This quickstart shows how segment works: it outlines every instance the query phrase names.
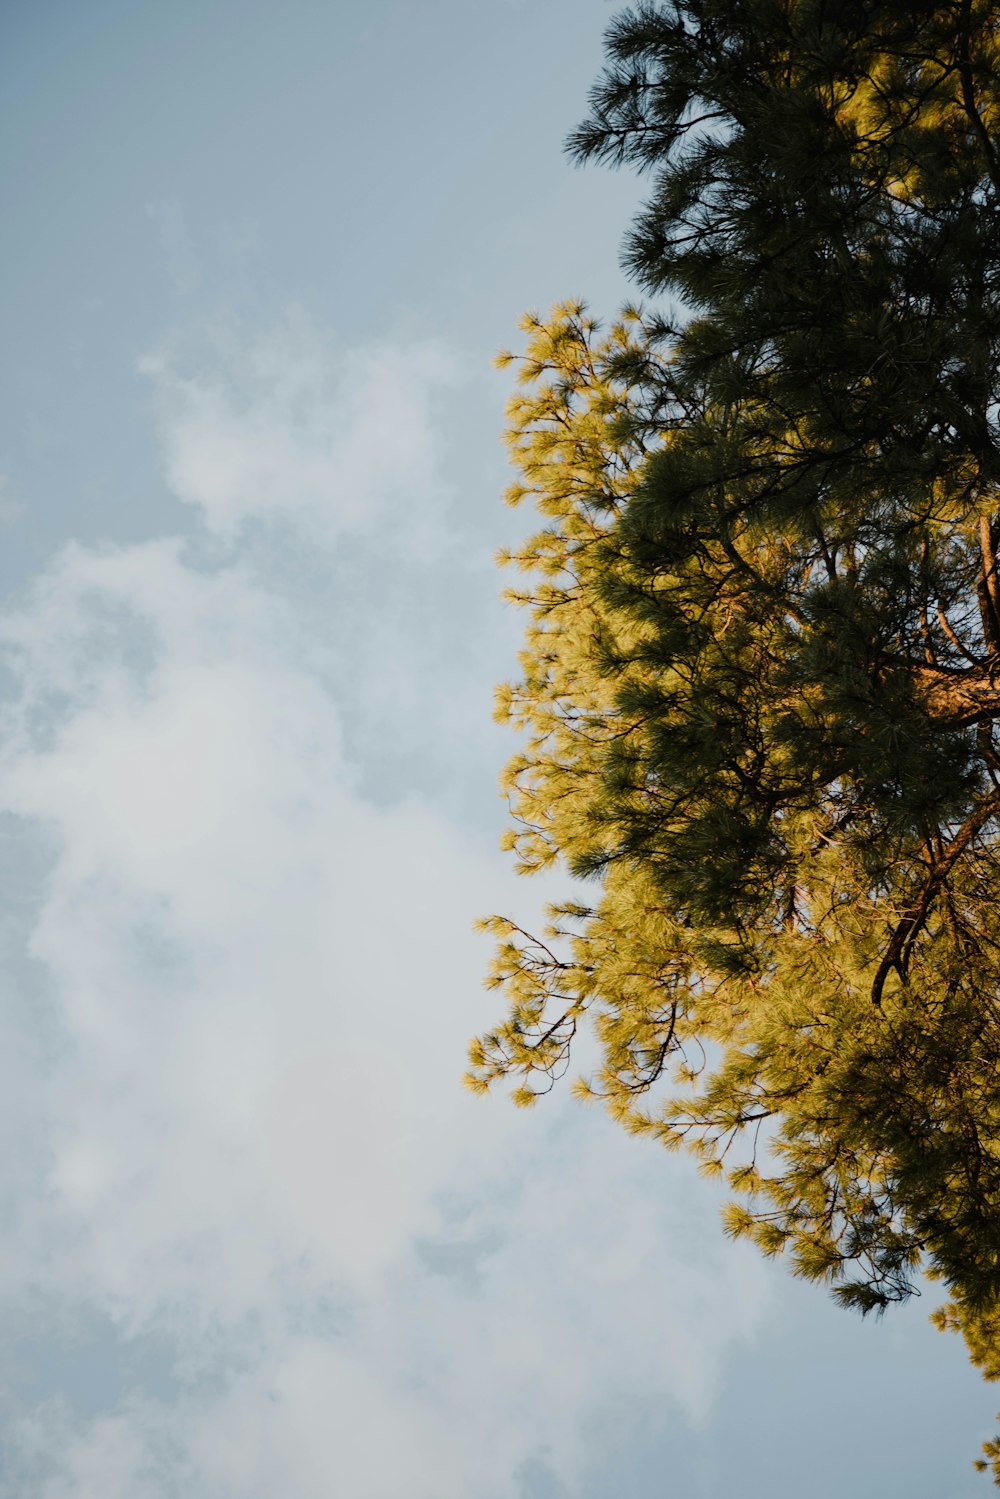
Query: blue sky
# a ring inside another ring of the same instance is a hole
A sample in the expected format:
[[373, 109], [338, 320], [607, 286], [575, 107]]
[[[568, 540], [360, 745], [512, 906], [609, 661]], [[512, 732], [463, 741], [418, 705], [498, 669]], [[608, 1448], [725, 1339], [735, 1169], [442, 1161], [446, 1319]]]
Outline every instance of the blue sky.
[[568, 168], [560, 144], [583, 111], [611, 9], [597, 0], [229, 3], [9, 2], [0, 18], [5, 238], [0, 516], [0, 962], [0, 1119], [8, 1146], [0, 1186], [0, 1481], [9, 1499], [609, 1499], [613, 1496], [962, 1499], [985, 1491], [969, 1465], [1000, 1401], [926, 1319], [934, 1297], [863, 1324], [720, 1235], [715, 1194], [688, 1163], [621, 1136], [600, 1113], [555, 1096], [529, 1117], [459, 1089], [466, 1039], [493, 1017], [473, 917], [494, 909], [531, 913], [560, 886], [516, 883], [496, 844], [502, 817], [495, 776], [512, 746], [490, 720], [491, 685], [512, 670], [520, 622], [498, 602], [492, 551], [529, 523], [501, 507], [505, 379], [489, 366], [524, 308], [580, 295], [606, 314], [627, 294], [616, 251], [640, 189], [628, 177]]

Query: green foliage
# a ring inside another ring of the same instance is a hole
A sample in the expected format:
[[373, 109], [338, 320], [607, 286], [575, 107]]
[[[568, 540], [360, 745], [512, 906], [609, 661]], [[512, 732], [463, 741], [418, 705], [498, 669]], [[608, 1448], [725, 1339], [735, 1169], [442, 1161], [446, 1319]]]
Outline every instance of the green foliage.
[[[865, 1313], [910, 1295], [919, 1269], [948, 1288], [938, 1325], [959, 1329], [987, 1378], [1000, 1378], [1000, 771], [993, 726], [1000, 715], [1000, 432], [1000, 7], [979, 1], [901, 6], [852, 0], [680, 0], [624, 14], [608, 32], [609, 64], [571, 148], [582, 158], [631, 163], [653, 173], [653, 195], [628, 240], [627, 262], [647, 292], [675, 298], [670, 316], [629, 309], [605, 336], [575, 303], [527, 320], [508, 437], [519, 479], [507, 498], [534, 501], [542, 526], [508, 561], [523, 577], [511, 594], [529, 613], [520, 678], [498, 694], [498, 712], [525, 736], [504, 778], [513, 818], [508, 841], [525, 873], [558, 861], [596, 886], [594, 904], [556, 906], [541, 940], [500, 917], [487, 923], [499, 941], [490, 981], [508, 997], [508, 1019], [472, 1045], [470, 1083], [479, 1090], [506, 1076], [525, 1105], [565, 1072], [579, 1025], [595, 1027], [603, 1063], [577, 1091], [601, 1098], [627, 1129], [690, 1148], [738, 1194], [724, 1223]], [[985, 1450], [1000, 1483], [1000, 1446]]]

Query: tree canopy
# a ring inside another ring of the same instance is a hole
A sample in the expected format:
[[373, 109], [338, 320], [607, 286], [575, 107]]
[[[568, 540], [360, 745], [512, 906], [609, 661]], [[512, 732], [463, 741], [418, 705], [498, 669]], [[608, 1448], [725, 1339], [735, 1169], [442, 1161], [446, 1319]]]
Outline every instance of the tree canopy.
[[[600, 1097], [628, 1129], [692, 1148], [735, 1192], [725, 1223], [865, 1312], [907, 1297], [924, 1271], [947, 1292], [936, 1321], [961, 1331], [986, 1377], [1000, 1378], [1000, 577], [1000, 7], [989, 0], [676, 0], [623, 13], [607, 32], [607, 65], [569, 149], [579, 160], [629, 164], [652, 175], [652, 194], [626, 239], [625, 262], [654, 308], [631, 307], [604, 333], [579, 303], [527, 318], [508, 435], [519, 480], [507, 498], [534, 501], [542, 527], [507, 559], [524, 577], [511, 594], [529, 613], [520, 679], [500, 691], [498, 711], [525, 735], [505, 775], [512, 815], [509, 843], [527, 873], [557, 861], [595, 884], [594, 902], [556, 905], [540, 938], [499, 916], [492, 983], [507, 992], [508, 1018], [471, 1046], [471, 1086], [513, 1079], [515, 1101], [528, 1104], [566, 1070], [579, 1026], [595, 1027], [603, 1064], [578, 1090]], [[1000, 1444], [986, 1449], [1000, 1483]]]

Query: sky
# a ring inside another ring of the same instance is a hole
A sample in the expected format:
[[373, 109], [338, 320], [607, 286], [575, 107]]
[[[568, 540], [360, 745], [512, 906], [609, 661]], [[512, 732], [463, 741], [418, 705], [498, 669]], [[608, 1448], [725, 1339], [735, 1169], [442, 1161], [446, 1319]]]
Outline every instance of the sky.
[[460, 1089], [467, 1039], [499, 1016], [481, 981], [490, 948], [471, 923], [492, 910], [530, 919], [566, 881], [518, 882], [496, 844], [504, 821], [495, 778], [515, 743], [490, 720], [492, 685], [515, 671], [520, 621], [499, 599], [493, 553], [531, 525], [502, 507], [504, 376], [490, 366], [524, 309], [580, 296], [605, 317], [629, 294], [617, 253], [642, 187], [624, 174], [570, 168], [561, 142], [583, 114], [612, 8], [598, 0], [285, 0], [51, 0], [0, 5], [0, 169], [5, 251], [0, 297], [0, 1138], [0, 1494], [6, 1499], [794, 1499], [970, 1499], [989, 1490], [970, 1467], [1000, 1402], [952, 1339], [928, 1326], [934, 1292], [865, 1323], [720, 1233], [717, 1192], [688, 1161], [627, 1137], [600, 1112], [556, 1093], [528, 1115]]

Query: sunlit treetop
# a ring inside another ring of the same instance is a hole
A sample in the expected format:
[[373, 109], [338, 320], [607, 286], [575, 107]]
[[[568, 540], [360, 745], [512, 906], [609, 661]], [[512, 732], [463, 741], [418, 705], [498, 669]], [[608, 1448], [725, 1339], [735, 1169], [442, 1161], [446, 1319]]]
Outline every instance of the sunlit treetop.
[[629, 1129], [688, 1145], [739, 1194], [726, 1223], [865, 1311], [907, 1296], [921, 1267], [948, 1288], [941, 1322], [960, 1328], [984, 1373], [1000, 1377], [1000, 768], [993, 724], [1000, 713], [998, 358], [1000, 342], [997, 6], [717, 2], [629, 12], [609, 32], [609, 65], [571, 147], [580, 156], [635, 164], [653, 174], [653, 194], [627, 242], [627, 263], [662, 311], [631, 310], [605, 334], [574, 304], [526, 321], [509, 437], [519, 480], [509, 498], [535, 503], [542, 528], [511, 556], [528, 622], [519, 678], [499, 694], [499, 710], [523, 735], [505, 780], [513, 817], [509, 840], [525, 872], [559, 860], [594, 894], [553, 909], [551, 930], [535, 937], [499, 917], [493, 980], [510, 1002], [507, 1020], [471, 1048], [473, 1087], [507, 1076], [526, 1104], [566, 1069], [580, 1024], [596, 1028], [604, 1061], [580, 1089], [600, 1096]]

